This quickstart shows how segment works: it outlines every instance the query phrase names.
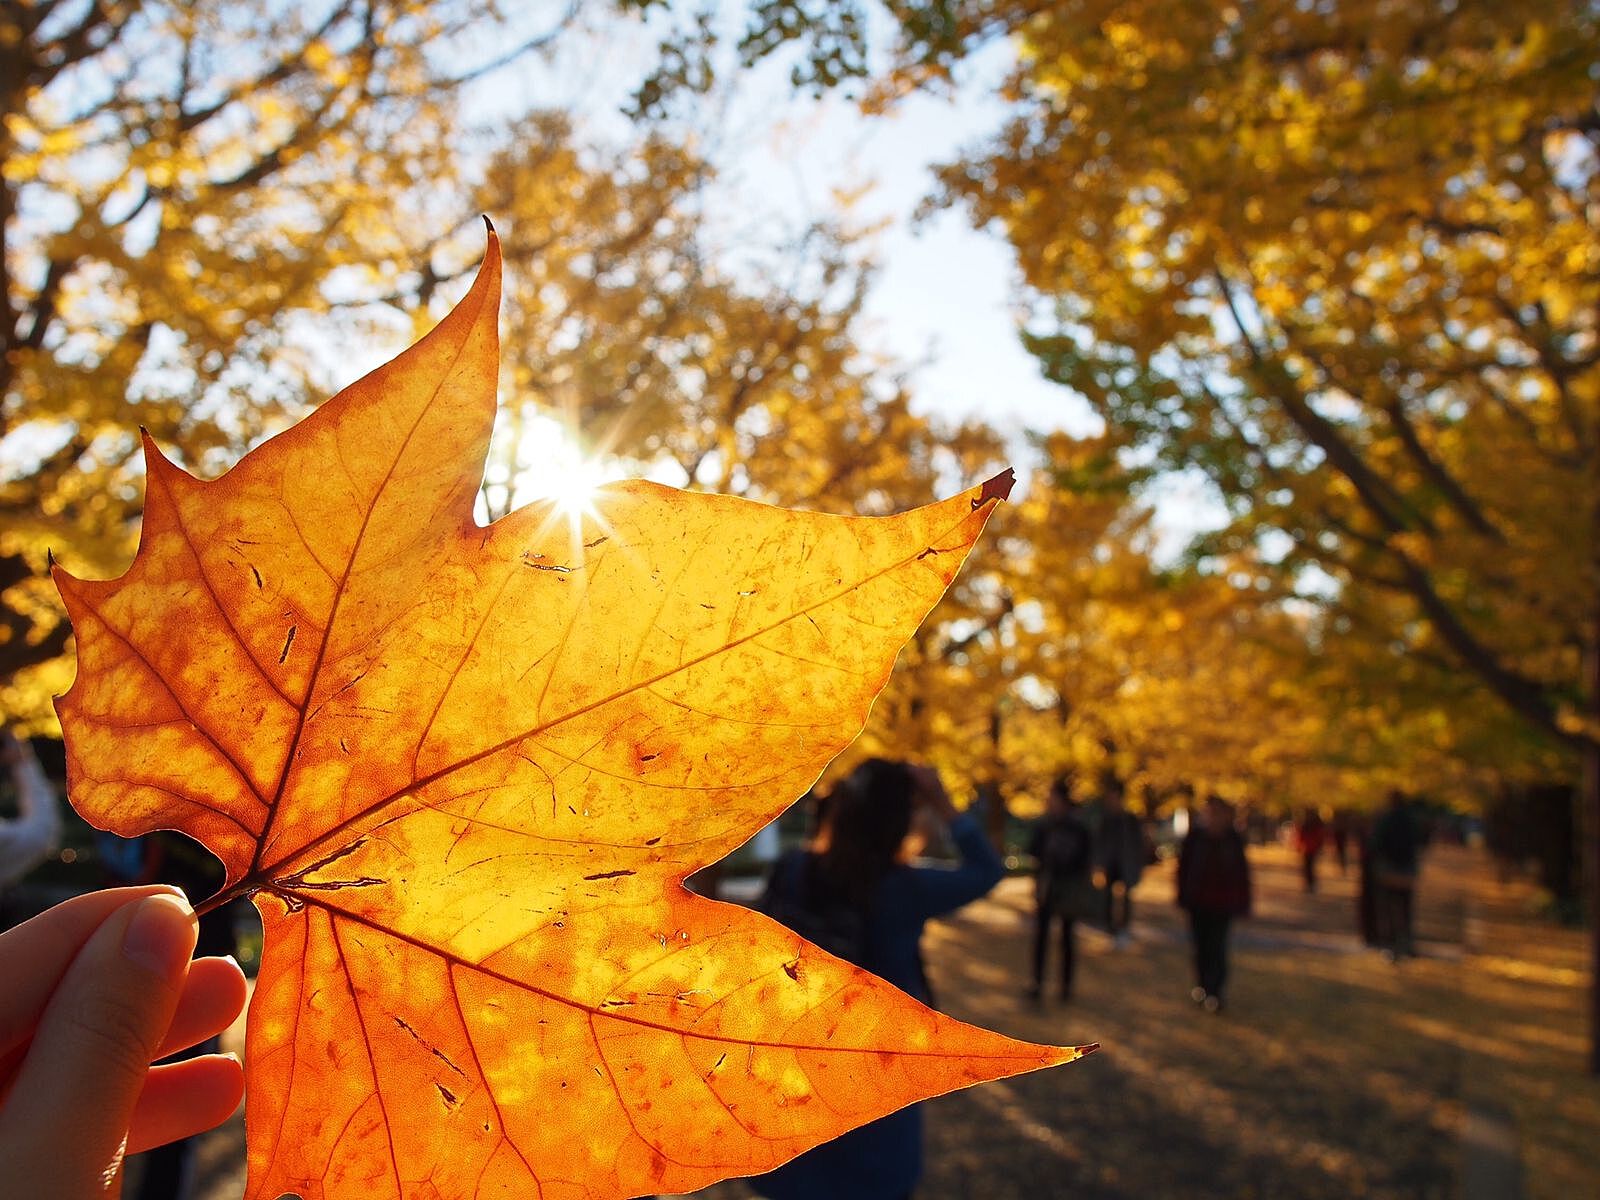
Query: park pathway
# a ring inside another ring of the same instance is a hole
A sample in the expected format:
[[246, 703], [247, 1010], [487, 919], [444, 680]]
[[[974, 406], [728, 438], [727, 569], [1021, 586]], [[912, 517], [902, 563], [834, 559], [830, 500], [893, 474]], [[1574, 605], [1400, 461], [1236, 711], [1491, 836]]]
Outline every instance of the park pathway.
[[[1035, 1008], [1023, 999], [1030, 880], [1015, 877], [953, 920], [930, 928], [927, 957], [943, 1006], [953, 1015], [1033, 1041], [1100, 1042], [1102, 1053], [1064, 1068], [982, 1086], [928, 1103], [929, 1167], [917, 1200], [1520, 1200], [1470, 1185], [1474, 1178], [1502, 1189], [1509, 1178], [1528, 1200], [1600, 1195], [1600, 1085], [1582, 1075], [1582, 938], [1531, 919], [1526, 887], [1499, 883], [1478, 851], [1439, 846], [1425, 862], [1418, 924], [1423, 958], [1394, 965], [1361, 945], [1353, 930], [1354, 881], [1325, 863], [1320, 891], [1304, 895], [1292, 855], [1277, 846], [1251, 850], [1257, 886], [1257, 916], [1237, 929], [1228, 1011], [1212, 1017], [1191, 1005], [1186, 939], [1172, 899], [1172, 865], [1154, 867], [1136, 892], [1135, 941], [1120, 951], [1095, 930], [1080, 933], [1079, 987], [1070, 1004]], [[234, 1200], [242, 1194], [242, 1124], [237, 1118], [203, 1147], [204, 1200]], [[745, 1200], [749, 1188], [737, 1180], [698, 1192], [699, 1200]]]

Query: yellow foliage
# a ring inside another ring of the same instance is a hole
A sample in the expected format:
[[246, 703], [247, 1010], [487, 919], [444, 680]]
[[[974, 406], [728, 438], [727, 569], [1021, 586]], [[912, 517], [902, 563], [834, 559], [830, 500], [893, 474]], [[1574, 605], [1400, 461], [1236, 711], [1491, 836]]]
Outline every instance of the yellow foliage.
[[[1466, 4], [1447, 21], [1426, 5], [1342, 4], [1314, 14], [1287, 0], [1238, 7], [1099, 0], [1040, 11], [1019, 2], [989, 6], [986, 20], [1022, 32], [1023, 58], [1006, 91], [1019, 98], [1012, 125], [987, 148], [942, 174], [948, 195], [1007, 231], [1029, 286], [1054, 301], [1060, 328], [1033, 338], [1048, 374], [1085, 394], [1113, 427], [1160, 467], [1203, 470], [1233, 505], [1233, 523], [1210, 543], [1233, 552], [1230, 568], [1296, 605], [1318, 608], [1316, 650], [1353, 694], [1375, 699], [1389, 730], [1356, 707], [1323, 715], [1362, 734], [1322, 739], [1327, 750], [1437, 779], [1442, 752], [1464, 755], [1463, 770], [1573, 772], [1572, 745], [1590, 739], [1591, 726], [1561, 717], [1574, 702], [1594, 711], [1578, 672], [1600, 602], [1600, 474], [1594, 430], [1600, 427], [1600, 246], [1592, 219], [1600, 178], [1590, 67], [1600, 53], [1600, 20], [1590, 8], [1562, 3]], [[1160, 270], [1140, 254], [1159, 246]], [[1376, 666], [1390, 661], [1386, 692]], [[1505, 707], [1485, 715], [1486, 694]]]
[[[400, 265], [428, 259], [432, 242], [417, 232], [445, 226], [470, 209], [459, 195], [449, 222], [416, 219], [435, 205], [457, 175], [455, 95], [439, 80], [435, 46], [419, 35], [426, 14], [439, 34], [490, 28], [479, 6], [455, 0], [322, 12], [294, 5], [205, 1], [177, 6], [95, 5], [63, 7], [43, 23], [0, 21], [17, 36], [0, 79], [0, 177], [4, 184], [5, 352], [0, 358], [0, 553], [0, 671], [8, 719], [46, 719], [46, 680], [31, 669], [61, 653], [67, 631], [57, 606], [41, 604], [23, 576], [40, 574], [47, 550], [91, 573], [117, 569], [130, 554], [142, 474], [130, 431], [142, 424], [192, 464], [214, 471], [308, 404], [323, 373], [297, 330], [308, 314], [395, 291]], [[381, 266], [381, 281], [359, 296], [325, 289], [328, 269], [359, 264]], [[527, 35], [508, 28], [498, 56]]]

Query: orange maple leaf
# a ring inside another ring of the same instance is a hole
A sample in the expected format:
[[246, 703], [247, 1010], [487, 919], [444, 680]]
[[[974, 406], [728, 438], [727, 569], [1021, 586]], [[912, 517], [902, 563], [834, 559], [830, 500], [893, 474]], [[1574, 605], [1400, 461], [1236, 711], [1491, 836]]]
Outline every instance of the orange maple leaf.
[[549, 1200], [683, 1190], [770, 1168], [844, 1130], [928, 1095], [1074, 1058], [1076, 1050], [1025, 1044], [945, 1018], [754, 912], [690, 895], [681, 880], [740, 844], [792, 802], [859, 731], [901, 645], [948, 585], [1005, 487], [999, 482], [891, 519], [842, 519], [634, 482], [602, 488], [584, 516], [534, 504], [483, 529], [471, 513], [495, 411], [500, 261], [492, 231], [485, 264], [467, 297], [429, 336], [209, 483], [188, 477], [147, 442], [148, 490], [139, 554], [120, 580], [90, 583], [56, 573], [77, 634], [79, 677], [60, 702], [73, 804], [91, 823], [127, 836], [173, 827], [205, 843], [228, 869], [222, 897], [253, 896], [267, 941], [247, 1030], [249, 1200], [295, 1192], [309, 1200], [534, 1196]]

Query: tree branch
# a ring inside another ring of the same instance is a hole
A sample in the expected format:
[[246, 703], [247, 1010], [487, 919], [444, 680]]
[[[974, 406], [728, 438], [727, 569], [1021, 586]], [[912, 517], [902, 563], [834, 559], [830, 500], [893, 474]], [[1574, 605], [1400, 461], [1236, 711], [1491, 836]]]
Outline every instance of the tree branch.
[[1278, 377], [1279, 386], [1271, 389], [1273, 395], [1296, 426], [1326, 455], [1329, 462], [1346, 477], [1368, 508], [1394, 533], [1407, 532], [1416, 521], [1416, 516], [1391, 485], [1370, 468], [1329, 421], [1316, 412], [1292, 384], [1281, 364], [1270, 361], [1250, 334], [1240, 314], [1232, 293], [1232, 286], [1217, 264], [1213, 264], [1213, 272], [1225, 303], [1262, 385], [1269, 385], [1268, 374]]
[[[1504, 536], [1460, 483], [1425, 446], [1416, 427], [1404, 410], [1402, 397], [1392, 391], [1376, 401], [1375, 406], [1385, 413], [1408, 454], [1424, 475], [1455, 510], [1476, 532], [1497, 542], [1504, 542]], [[1320, 348], [1307, 344], [1306, 332], [1291, 322], [1279, 321], [1291, 348], [1316, 367], [1327, 384], [1352, 397], [1359, 397], [1364, 389], [1354, 381]], [[1429, 533], [1435, 532], [1430, 523], [1425, 523]]]

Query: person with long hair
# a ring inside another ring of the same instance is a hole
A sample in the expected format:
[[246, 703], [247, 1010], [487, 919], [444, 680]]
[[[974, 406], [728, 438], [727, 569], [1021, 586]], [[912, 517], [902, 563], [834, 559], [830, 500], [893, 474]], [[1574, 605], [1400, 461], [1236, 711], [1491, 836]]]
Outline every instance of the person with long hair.
[[[810, 847], [788, 854], [774, 866], [760, 909], [824, 944], [823, 948], [877, 975], [929, 1006], [934, 1003], [920, 947], [925, 921], [951, 913], [988, 893], [1004, 875], [1003, 863], [973, 813], [957, 813], [933, 768], [874, 758], [862, 764], [827, 797], [818, 834]], [[911, 1196], [922, 1174], [922, 1116], [914, 1104], [817, 1147], [772, 1172], [749, 1180], [756, 1193], [772, 1200], [900, 1200]], [[960, 858], [955, 868], [914, 865], [906, 860], [913, 821], [919, 814], [946, 826]]]

